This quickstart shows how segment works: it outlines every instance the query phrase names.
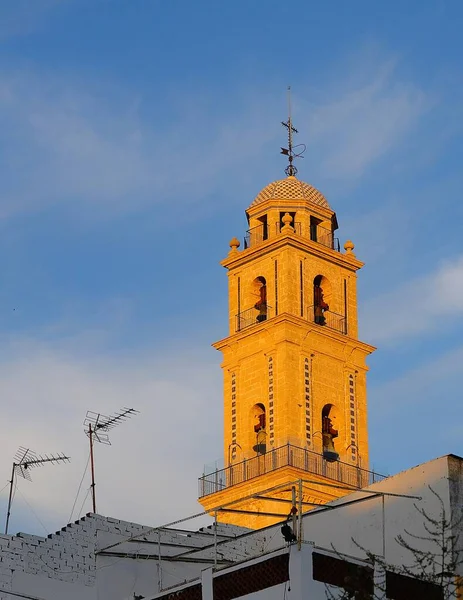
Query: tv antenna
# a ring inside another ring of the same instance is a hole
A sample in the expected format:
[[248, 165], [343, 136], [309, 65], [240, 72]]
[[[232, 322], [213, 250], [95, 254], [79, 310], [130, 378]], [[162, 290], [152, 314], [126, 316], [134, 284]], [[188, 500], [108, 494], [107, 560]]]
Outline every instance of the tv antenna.
[[306, 148], [305, 144], [299, 144], [295, 146], [293, 144], [293, 134], [297, 134], [298, 130], [292, 125], [291, 104], [291, 89], [289, 85], [287, 89], [288, 95], [288, 120], [280, 123], [288, 130], [288, 147], [286, 148], [281, 147], [281, 154], [288, 156], [289, 163], [285, 170], [286, 176], [295, 176], [299, 170], [293, 165], [294, 158], [302, 158]]
[[38, 455], [28, 448], [20, 447], [15, 455], [12, 467], [9, 495], [5, 529], [5, 533], [7, 535], [13, 498], [13, 491], [15, 482], [18, 476], [32, 482], [30, 471], [33, 468], [41, 466], [48, 463], [53, 464], [70, 461], [69, 457], [61, 453], [46, 455]]
[[128, 408], [124, 407], [113, 415], [107, 416], [88, 410], [84, 422], [85, 431], [89, 439], [90, 451], [92, 504], [93, 513], [96, 513], [95, 474], [94, 455], [93, 445], [95, 440], [100, 443], [111, 445], [108, 434], [109, 431], [121, 423], [139, 412], [132, 408]]

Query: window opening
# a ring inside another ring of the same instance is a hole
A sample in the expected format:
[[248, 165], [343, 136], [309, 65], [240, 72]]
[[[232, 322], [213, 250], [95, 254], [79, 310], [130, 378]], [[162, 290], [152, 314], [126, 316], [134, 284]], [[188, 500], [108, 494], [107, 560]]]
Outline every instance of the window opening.
[[266, 453], [266, 439], [267, 435], [266, 430], [266, 413], [265, 408], [263, 404], [260, 403], [255, 405], [253, 409], [254, 427], [254, 431], [256, 435], [256, 442], [254, 446], [253, 445], [253, 450], [259, 455]]
[[334, 429], [330, 415], [333, 405], [329, 404], [323, 407], [322, 412], [322, 427], [323, 449], [323, 458], [329, 462], [334, 462], [339, 459], [339, 455], [336, 451], [334, 444], [334, 440], [338, 435], [338, 430]]
[[310, 239], [313, 241], [317, 242], [318, 240], [318, 229], [317, 231], [318, 226], [321, 222], [320, 220], [312, 216], [310, 218]]
[[256, 322], [264, 322], [267, 318], [267, 312], [268, 308], [267, 303], [267, 289], [266, 282], [265, 278], [260, 276], [256, 278], [254, 282], [256, 287], [256, 291], [258, 296], [258, 300], [253, 307], [260, 312], [259, 313], [256, 318]]
[[323, 289], [321, 286], [322, 278], [321, 274], [314, 278], [314, 319], [316, 324], [322, 325], [326, 325], [326, 319], [324, 315], [325, 311], [329, 311], [329, 306], [324, 299]]
[[263, 215], [263, 216], [258, 219], [258, 220], [262, 225], [261, 231], [262, 235], [262, 239], [263, 241], [268, 239], [268, 220], [267, 215]]

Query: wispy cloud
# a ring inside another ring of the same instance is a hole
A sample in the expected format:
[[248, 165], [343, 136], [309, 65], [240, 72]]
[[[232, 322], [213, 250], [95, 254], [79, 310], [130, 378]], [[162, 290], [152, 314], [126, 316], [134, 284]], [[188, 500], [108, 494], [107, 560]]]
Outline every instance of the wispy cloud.
[[[395, 61], [387, 61], [376, 65], [374, 70], [368, 69], [361, 79], [352, 79], [353, 72], [341, 78], [339, 83], [331, 91], [331, 97], [327, 100], [322, 96], [321, 104], [314, 104], [310, 111], [306, 108], [308, 116], [308, 127], [310, 134], [310, 145], [319, 158], [321, 174], [326, 177], [355, 179], [363, 175], [367, 169], [385, 155], [407, 135], [434, 103], [425, 90], [412, 82], [402, 80], [397, 73]], [[359, 74], [359, 68], [354, 70]]]
[[[282, 138], [278, 123], [282, 111], [278, 97], [269, 100], [265, 88], [249, 87], [241, 95], [238, 102], [226, 101], [214, 112], [204, 98], [178, 95], [175, 119], [170, 123], [164, 116], [170, 98], [160, 98], [157, 113], [149, 111], [138, 91], [126, 91], [109, 83], [81, 81], [68, 76], [40, 76], [22, 72], [14, 74], [4, 72], [0, 77], [0, 117], [4, 141], [0, 149], [5, 158], [2, 173], [3, 189], [0, 210], [4, 216], [21, 210], [35, 210], [54, 204], [72, 203], [87, 204], [95, 211], [99, 209], [115, 211], [133, 209], [148, 203], [164, 202], [173, 197], [190, 203], [223, 189], [223, 180], [226, 174], [252, 164], [254, 170], [269, 160], [264, 150], [271, 141], [277, 149]], [[412, 83], [400, 82], [390, 64], [380, 64], [373, 74], [364, 75], [364, 83], [353, 88], [349, 78], [338, 84], [336, 101], [321, 99], [316, 106], [309, 106], [302, 98], [311, 98], [310, 89], [301, 86], [300, 96], [296, 98], [300, 118], [310, 133], [309, 153], [313, 148], [315, 172], [332, 179], [356, 179], [396, 145], [426, 111], [431, 103], [425, 92]]]
[[[108, 414], [123, 406], [133, 406], [142, 413], [111, 432], [112, 447], [96, 446], [97, 507], [102, 513], [147, 523], [159, 523], [200, 511], [197, 501], [197, 477], [201, 475], [203, 465], [221, 451], [221, 398], [220, 371], [218, 365], [201, 356], [201, 349], [192, 347], [183, 351], [161, 356], [154, 352], [128, 359], [112, 359], [90, 353], [86, 358], [74, 356], [71, 348], [62, 343], [58, 346], [22, 341], [10, 345], [0, 365], [0, 379], [4, 400], [4, 419], [9, 423], [2, 436], [2, 453], [0, 467], [6, 478], [14, 454], [20, 444], [39, 452], [66, 452], [73, 458], [71, 464], [34, 470], [33, 483], [19, 481], [20, 489], [32, 507], [47, 527], [56, 528], [67, 522], [88, 456], [88, 444], [81, 424], [88, 408]], [[21, 495], [17, 495], [17, 508], [13, 510], [12, 529], [20, 528]], [[89, 487], [88, 472], [75, 511], [81, 507]], [[88, 499], [83, 508], [85, 512], [92, 508]]]
[[85, 86], [65, 78], [41, 78], [28, 74], [0, 77], [0, 117], [4, 130], [4, 147], [0, 149], [5, 157], [1, 210], [5, 216], [19, 210], [36, 210], [48, 205], [73, 202], [92, 205], [93, 211], [102, 205], [114, 211], [135, 208], [148, 203], [161, 203], [175, 197], [186, 204], [221, 187], [224, 170], [248, 160], [269, 138], [261, 108], [256, 105], [250, 106], [248, 113], [237, 115], [230, 106], [227, 116], [211, 117], [207, 107], [190, 99], [179, 108], [180, 114], [173, 124], [167, 125], [161, 109], [149, 120], [140, 116], [140, 98], [109, 85], [103, 88], [89, 84], [86, 92]]
[[[376, 460], [376, 466], [386, 472], [392, 473], [449, 453], [463, 455], [461, 415], [461, 387], [462, 383], [461, 366], [463, 362], [463, 347], [458, 346], [421, 363], [416, 369], [411, 369], [397, 378], [392, 371], [387, 381], [379, 385], [369, 386], [369, 420], [371, 433], [370, 440], [372, 455]], [[391, 431], [393, 431], [393, 444], [391, 444]]]
[[362, 336], [373, 343], [384, 342], [393, 343], [406, 338], [432, 332], [439, 328], [444, 330], [450, 327], [454, 327], [463, 317], [463, 256], [459, 256], [445, 262], [427, 275], [413, 279], [398, 287], [369, 301], [363, 308], [361, 322]]

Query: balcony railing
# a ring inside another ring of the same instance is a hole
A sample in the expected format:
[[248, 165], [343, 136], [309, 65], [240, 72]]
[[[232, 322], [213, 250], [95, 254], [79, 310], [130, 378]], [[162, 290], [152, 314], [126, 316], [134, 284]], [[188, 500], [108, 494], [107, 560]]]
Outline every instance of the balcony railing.
[[321, 244], [338, 252], [340, 252], [340, 245], [339, 238], [334, 237], [333, 233], [330, 229], [323, 227], [319, 225], [316, 230], [316, 233], [311, 231], [311, 240]]
[[199, 480], [199, 498], [224, 490], [235, 485], [248, 481], [263, 474], [271, 472], [283, 467], [292, 466], [305, 472], [317, 475], [358, 488], [363, 488], [385, 478], [384, 476], [341, 461], [327, 462], [322, 455], [310, 450], [287, 444], [266, 453], [202, 476]]
[[267, 304], [263, 304], [258, 308], [253, 307], [244, 311], [240, 312], [236, 317], [236, 331], [240, 331], [249, 327], [260, 324], [273, 316], [273, 311], [272, 307]]
[[258, 245], [267, 239], [268, 239], [268, 226], [263, 224], [248, 230], [245, 235], [244, 240], [244, 249], [246, 249]]
[[[293, 229], [295, 234], [301, 236], [302, 234], [302, 224], [299, 222], [295, 222], [290, 225]], [[276, 234], [280, 234], [282, 229], [284, 226], [284, 224], [277, 221], [276, 226]]]
[[310, 306], [308, 309], [307, 316], [308, 320], [317, 324], [339, 332], [345, 335], [347, 334], [347, 324], [346, 317], [328, 310], [324, 311], [318, 306]]
[[[329, 229], [318, 225], [316, 228], [310, 230], [310, 239], [315, 242], [334, 250], [340, 253], [340, 244], [339, 239], [333, 236], [333, 232]], [[244, 250], [259, 245], [268, 239], [269, 239], [269, 225], [265, 224], [262, 224], [248, 230], [244, 237]], [[291, 224], [296, 235], [302, 236], [302, 225], [299, 221]], [[275, 225], [275, 230], [277, 235], [281, 233], [283, 224], [278, 222]]]

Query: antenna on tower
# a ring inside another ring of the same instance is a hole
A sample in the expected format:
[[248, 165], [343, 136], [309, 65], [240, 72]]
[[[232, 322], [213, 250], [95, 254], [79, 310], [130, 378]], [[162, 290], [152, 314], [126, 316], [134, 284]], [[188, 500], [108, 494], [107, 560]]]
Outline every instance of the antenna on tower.
[[5, 529], [5, 534], [8, 534], [8, 529], [12, 503], [13, 499], [13, 491], [16, 478], [19, 476], [29, 481], [32, 481], [30, 471], [33, 468], [41, 466], [47, 463], [54, 464], [62, 462], [70, 462], [70, 458], [62, 453], [47, 455], [38, 455], [28, 448], [20, 447], [15, 455], [12, 467], [9, 496]]
[[295, 146], [293, 144], [293, 135], [299, 132], [292, 124], [291, 97], [291, 89], [289, 85], [287, 89], [288, 95], [288, 120], [280, 123], [288, 130], [288, 147], [286, 148], [281, 147], [281, 154], [288, 156], [289, 163], [285, 170], [286, 176], [295, 176], [298, 171], [293, 162], [295, 158], [302, 158], [306, 148], [305, 144], [299, 144]]
[[91, 475], [92, 481], [91, 485], [93, 513], [96, 513], [95, 475], [94, 456], [93, 446], [95, 440], [100, 443], [111, 445], [107, 432], [132, 416], [140, 412], [132, 408], [128, 408], [124, 407], [113, 415], [107, 416], [88, 410], [84, 422], [85, 431], [89, 439], [90, 451]]

